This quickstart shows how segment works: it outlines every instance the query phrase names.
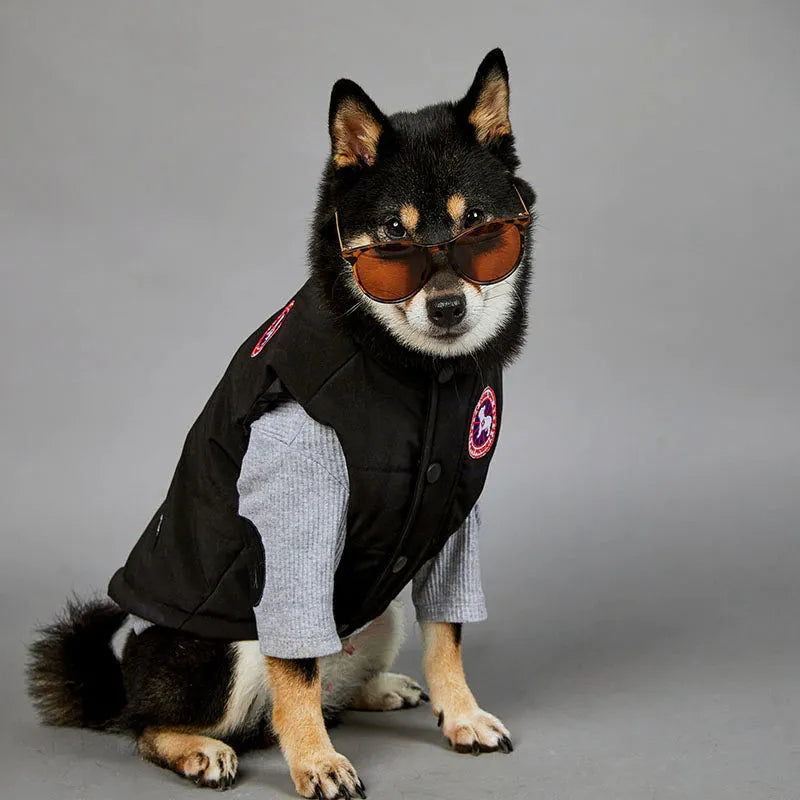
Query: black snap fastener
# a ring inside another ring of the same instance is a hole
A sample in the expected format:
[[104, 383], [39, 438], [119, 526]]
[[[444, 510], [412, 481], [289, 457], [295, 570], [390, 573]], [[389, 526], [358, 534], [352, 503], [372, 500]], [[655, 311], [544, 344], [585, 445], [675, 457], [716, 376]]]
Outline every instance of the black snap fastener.
[[392, 572], [397, 573], [401, 571], [405, 567], [409, 560], [404, 556], [402, 556], [397, 559], [392, 568]]
[[442, 471], [441, 465], [437, 462], [432, 462], [429, 466], [426, 472], [426, 477], [428, 482], [432, 484], [439, 480], [441, 475]]
[[440, 370], [438, 374], [438, 379], [439, 383], [443, 384], [449, 381], [453, 377], [454, 371], [451, 366], [447, 365]]

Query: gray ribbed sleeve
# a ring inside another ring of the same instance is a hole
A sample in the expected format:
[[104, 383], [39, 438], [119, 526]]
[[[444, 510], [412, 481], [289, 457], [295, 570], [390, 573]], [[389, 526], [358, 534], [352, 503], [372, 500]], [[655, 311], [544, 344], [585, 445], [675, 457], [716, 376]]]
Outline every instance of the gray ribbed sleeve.
[[480, 577], [478, 535], [480, 527], [480, 511], [477, 503], [460, 528], [450, 537], [441, 552], [434, 558], [425, 563], [412, 580], [412, 597], [418, 621], [467, 622], [481, 621], [487, 618], [486, 604]]
[[[311, 419], [297, 402], [289, 401], [266, 413], [251, 426], [250, 438], [238, 481], [240, 515], [250, 520], [259, 532], [264, 548], [264, 592], [254, 611], [261, 652], [278, 658], [303, 658], [318, 657], [342, 650], [332, 611], [333, 578], [344, 548], [349, 484], [345, 458], [334, 430]], [[439, 555], [425, 563], [413, 580], [412, 595], [419, 620], [466, 622], [486, 619], [485, 600], [481, 585], [478, 552], [479, 511], [477, 504], [458, 531], [451, 537]]]
[[261, 535], [265, 556], [265, 580], [262, 598], [254, 610], [261, 651], [266, 655], [282, 658], [320, 657], [341, 650], [341, 641], [337, 634], [332, 607], [334, 571], [339, 561], [344, 541], [348, 488], [342, 477], [348, 474], [339, 442], [333, 429], [316, 423], [295, 403], [287, 403], [269, 412], [252, 424], [249, 444], [237, 485], [240, 497], [239, 513], [252, 522]]

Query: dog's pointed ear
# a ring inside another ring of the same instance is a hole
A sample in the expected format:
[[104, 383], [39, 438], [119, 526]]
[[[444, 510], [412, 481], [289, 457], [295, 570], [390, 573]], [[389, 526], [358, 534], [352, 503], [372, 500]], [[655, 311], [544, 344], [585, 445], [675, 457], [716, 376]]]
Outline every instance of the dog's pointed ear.
[[378, 154], [378, 145], [388, 126], [387, 119], [365, 92], [353, 81], [344, 78], [337, 81], [332, 88], [329, 112], [329, 131], [331, 139], [333, 165], [337, 168], [374, 164]]
[[463, 99], [458, 102], [456, 107], [463, 121], [470, 126], [478, 143], [483, 146], [492, 148], [502, 144], [503, 140], [511, 136], [511, 128], [509, 116], [509, 88], [508, 71], [504, 55], [500, 48], [496, 48], [487, 54], [479, 66], [471, 87]]

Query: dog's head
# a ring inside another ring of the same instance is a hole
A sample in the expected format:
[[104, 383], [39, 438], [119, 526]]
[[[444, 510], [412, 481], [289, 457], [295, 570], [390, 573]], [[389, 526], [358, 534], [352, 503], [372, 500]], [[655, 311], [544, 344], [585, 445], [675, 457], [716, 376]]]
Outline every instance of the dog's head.
[[472, 226], [493, 219], [512, 217], [535, 203], [533, 188], [514, 174], [519, 164], [510, 125], [508, 72], [502, 52], [496, 48], [484, 58], [466, 95], [459, 101], [436, 104], [417, 111], [385, 115], [359, 86], [346, 78], [336, 82], [331, 95], [329, 126], [332, 150], [321, 184], [310, 251], [312, 268], [336, 314], [358, 339], [385, 353], [401, 349], [405, 362], [475, 359], [478, 355], [505, 364], [518, 352], [524, 335], [532, 237], [529, 230], [522, 262], [506, 279], [490, 285], [478, 285], [461, 277], [444, 254], [433, 259], [429, 279], [415, 295], [399, 303], [377, 302], [359, 288], [353, 269], [342, 256], [334, 212], [345, 249], [402, 238], [427, 245], [447, 241]]

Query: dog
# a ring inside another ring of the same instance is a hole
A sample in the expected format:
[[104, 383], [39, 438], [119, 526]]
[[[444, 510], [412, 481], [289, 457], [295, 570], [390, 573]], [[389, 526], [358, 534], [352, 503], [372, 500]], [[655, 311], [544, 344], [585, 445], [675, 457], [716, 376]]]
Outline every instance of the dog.
[[[473, 611], [436, 610], [456, 590], [439, 553], [469, 565], [470, 526], [477, 525], [477, 502], [499, 425], [500, 373], [522, 349], [527, 323], [535, 192], [521, 176], [510, 122], [508, 69], [502, 52], [496, 48], [486, 56], [462, 99], [386, 116], [357, 83], [341, 78], [332, 89], [329, 113], [330, 153], [321, 179], [308, 248], [310, 276], [304, 289], [245, 342], [190, 435], [169, 493], [125, 567], [112, 580], [109, 598], [74, 599], [31, 645], [27, 687], [41, 717], [48, 724], [128, 732], [136, 737], [140, 756], [204, 787], [228, 789], [238, 776], [237, 750], [277, 744], [285, 756], [297, 793], [308, 798], [366, 797], [366, 787], [349, 760], [335, 751], [327, 731], [345, 709], [388, 711], [428, 703], [454, 751], [474, 754], [513, 751], [509, 730], [498, 718], [480, 708], [466, 682], [462, 661], [462, 622], [483, 617], [479, 585], [472, 588]], [[280, 535], [280, 503], [301, 497], [288, 519], [307, 512], [323, 494], [335, 508], [331, 554], [313, 564]], [[414, 679], [388, 671], [403, 641], [403, 612], [396, 595], [410, 579], [419, 605], [427, 691]], [[304, 452], [302, 464], [316, 472], [302, 485], [300, 472], [258, 467], [248, 461], [259, 437], [293, 459], [308, 432], [326, 437], [333, 426], [342, 445], [325, 438], [333, 454], [324, 469]], [[324, 646], [304, 625], [317, 614], [328, 634]], [[370, 505], [381, 525], [359, 517], [358, 498]], [[291, 639], [292, 624], [307, 637], [297, 647]], [[241, 537], [229, 540], [226, 525], [241, 526]], [[235, 490], [240, 500], [236, 509], [222, 508]], [[191, 524], [204, 528], [193, 540], [184, 537]], [[227, 602], [245, 610], [226, 616]], [[288, 490], [273, 490], [278, 479], [288, 481]], [[246, 410], [232, 423], [237, 401]], [[259, 539], [259, 524], [272, 531]]]

